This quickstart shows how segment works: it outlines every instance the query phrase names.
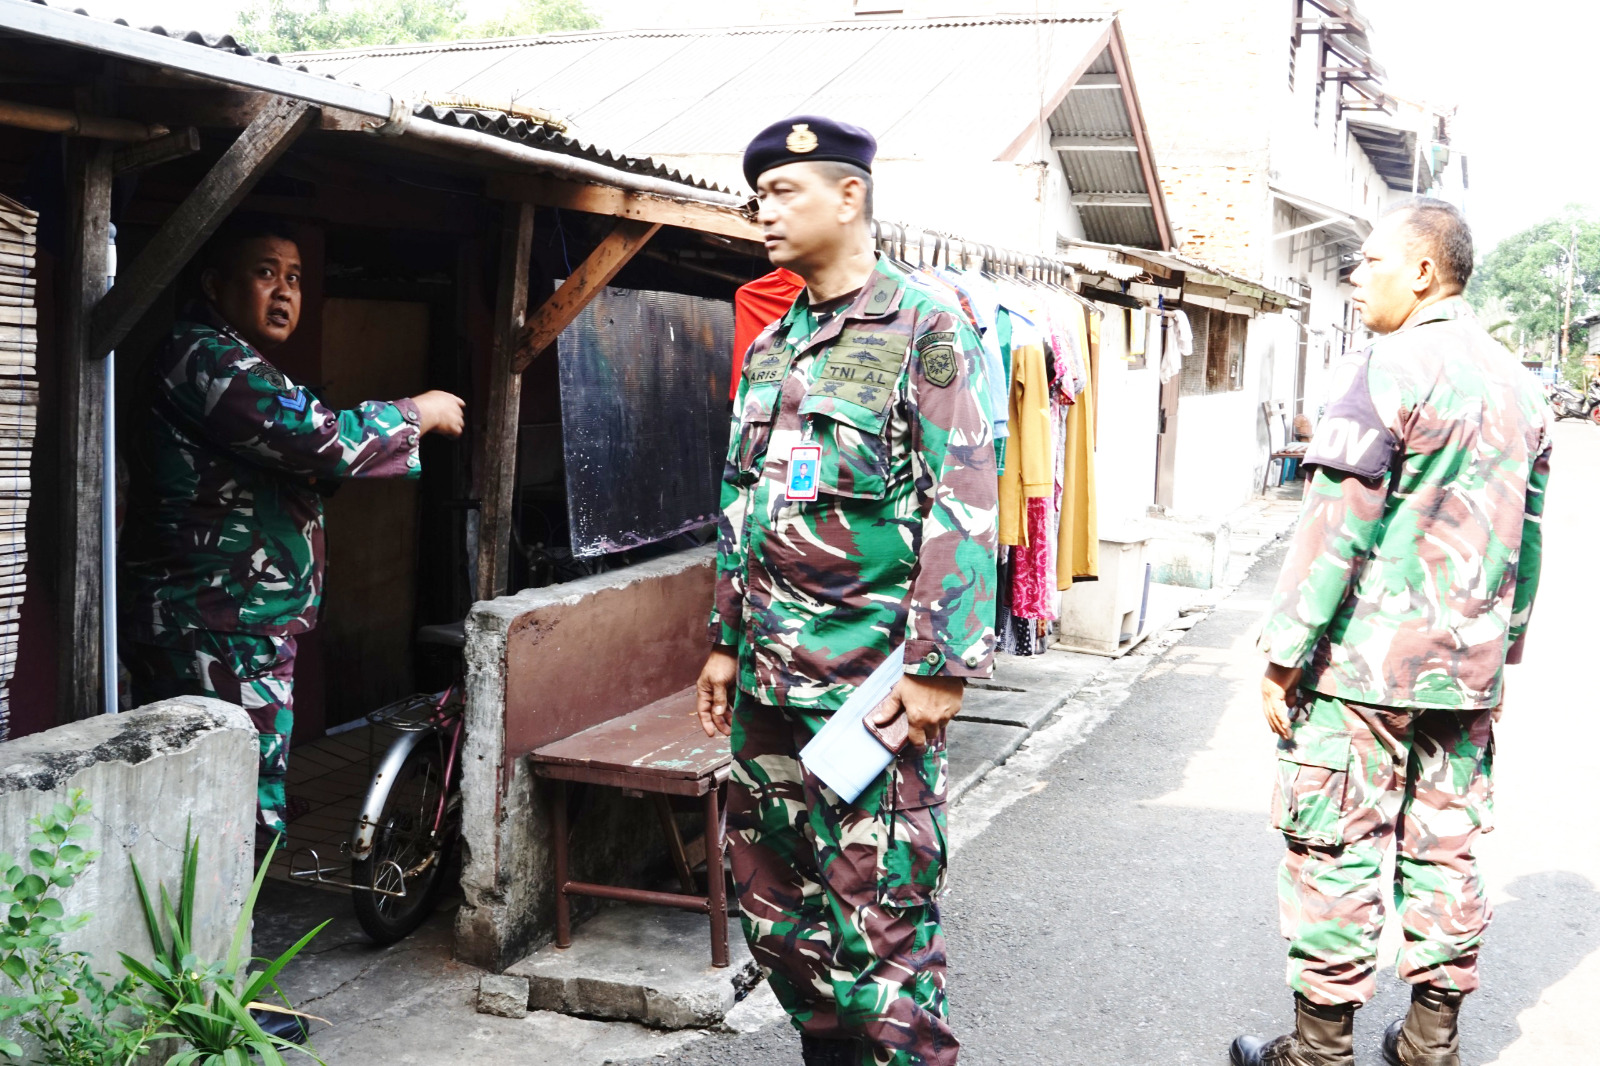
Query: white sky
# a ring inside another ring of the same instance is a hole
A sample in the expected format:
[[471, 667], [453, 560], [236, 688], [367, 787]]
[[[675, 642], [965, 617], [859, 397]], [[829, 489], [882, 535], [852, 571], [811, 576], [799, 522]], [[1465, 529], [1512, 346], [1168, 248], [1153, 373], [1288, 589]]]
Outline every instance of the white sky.
[[[1522, 0], [1512, 5], [1484, 0], [1359, 0], [1359, 7], [1373, 23], [1376, 58], [1387, 70], [1391, 89], [1402, 96], [1460, 108], [1454, 147], [1470, 157], [1467, 207], [1483, 252], [1505, 236], [1555, 213], [1569, 203], [1598, 203], [1594, 187], [1600, 179], [1600, 139], [1592, 130], [1593, 41], [1600, 39], [1600, 5], [1574, 0]], [[752, 23], [766, 19], [788, 21], [848, 17], [851, 0], [589, 0], [608, 28]], [[94, 14], [146, 25], [153, 23], [220, 33], [230, 27], [240, 0], [77, 0]], [[492, 13], [504, 0], [466, 0], [474, 17]], [[1017, 10], [1059, 5], [1018, 0]]]

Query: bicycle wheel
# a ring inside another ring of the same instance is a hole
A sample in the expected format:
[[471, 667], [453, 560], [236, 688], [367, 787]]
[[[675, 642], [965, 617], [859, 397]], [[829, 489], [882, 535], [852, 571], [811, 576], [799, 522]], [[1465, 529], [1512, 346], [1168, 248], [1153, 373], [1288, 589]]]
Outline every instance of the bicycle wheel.
[[370, 856], [352, 863], [352, 880], [355, 885], [372, 885], [381, 892], [358, 888], [352, 892], [355, 912], [363, 929], [380, 946], [396, 942], [418, 928], [432, 912], [447, 881], [446, 870], [459, 829], [458, 798], [450, 797], [443, 825], [436, 835], [432, 823], [445, 782], [443, 752], [437, 737], [429, 737], [406, 757], [387, 795], [379, 815]]

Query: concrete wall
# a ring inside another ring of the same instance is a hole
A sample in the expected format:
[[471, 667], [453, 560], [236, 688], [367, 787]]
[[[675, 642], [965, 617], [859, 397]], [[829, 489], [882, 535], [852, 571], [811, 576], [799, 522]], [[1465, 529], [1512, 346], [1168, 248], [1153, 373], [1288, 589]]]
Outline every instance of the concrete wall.
[[1249, 322], [1245, 351], [1244, 387], [1240, 390], [1182, 397], [1179, 405], [1178, 438], [1172, 513], [1181, 517], [1223, 518], [1260, 490], [1270, 450], [1261, 403], [1289, 389], [1294, 376], [1296, 324], [1282, 314], [1259, 315]]
[[1096, 457], [1097, 515], [1102, 536], [1119, 535], [1145, 518], [1154, 500], [1154, 491], [1159, 402], [1159, 352], [1149, 351], [1145, 369], [1132, 369], [1127, 361], [1123, 309], [1108, 306], [1102, 322], [1099, 367], [1099, 401]]
[[102, 853], [77, 883], [60, 894], [67, 915], [91, 913], [94, 920], [67, 938], [67, 947], [92, 954], [96, 969], [121, 974], [117, 951], [148, 959], [151, 949], [129, 862], [136, 859], [149, 884], [163, 880], [175, 890], [181, 877], [185, 831], [190, 825], [200, 842], [196, 927], [196, 952], [207, 959], [224, 959], [253, 874], [257, 735], [243, 709], [215, 700], [186, 696], [115, 716], [96, 717], [0, 744], [0, 849], [16, 857], [27, 855], [31, 819], [81, 788], [94, 807], [88, 821], [95, 833], [87, 846]]
[[[706, 623], [712, 600], [715, 550], [705, 547], [554, 587], [528, 590], [475, 605], [467, 621], [467, 718], [462, 777], [464, 904], [457, 916], [456, 956], [497, 973], [551, 938], [554, 930], [554, 868], [549, 836], [551, 783], [534, 777], [526, 753], [540, 745], [637, 708], [693, 684], [709, 650]], [[652, 809], [612, 788], [591, 788], [573, 796], [571, 876], [579, 880], [624, 882], [665, 861], [665, 847]], [[592, 901], [577, 900], [576, 913], [592, 908]]]

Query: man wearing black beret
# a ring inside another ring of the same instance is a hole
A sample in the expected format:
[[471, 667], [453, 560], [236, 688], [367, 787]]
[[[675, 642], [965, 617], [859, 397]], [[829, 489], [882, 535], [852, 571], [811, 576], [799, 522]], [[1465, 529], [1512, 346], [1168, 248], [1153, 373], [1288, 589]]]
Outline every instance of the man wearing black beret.
[[[806, 286], [786, 315], [763, 332], [744, 359], [724, 476], [711, 653], [699, 680], [698, 714], [708, 735], [729, 734], [735, 759], [727, 804], [733, 869], [749, 947], [800, 1033], [806, 1063], [833, 1066], [954, 1066], [960, 1047], [947, 1021], [945, 952], [936, 899], [946, 879], [946, 724], [959, 711], [966, 679], [992, 676], [998, 486], [990, 421], [981, 399], [978, 339], [957, 308], [876, 255], [870, 230], [874, 139], [863, 129], [817, 116], [795, 116], [762, 130], [745, 153], [745, 175], [760, 198], [759, 218], [771, 262], [799, 274]], [[905, 672], [873, 713], [896, 757], [859, 796], [847, 801], [804, 766], [798, 752], [877, 668], [902, 655]]]

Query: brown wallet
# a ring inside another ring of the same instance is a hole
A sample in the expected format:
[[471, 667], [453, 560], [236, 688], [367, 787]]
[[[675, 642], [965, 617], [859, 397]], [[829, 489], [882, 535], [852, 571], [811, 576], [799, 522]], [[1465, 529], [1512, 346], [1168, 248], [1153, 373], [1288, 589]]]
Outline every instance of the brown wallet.
[[869, 716], [863, 723], [866, 729], [893, 755], [898, 755], [908, 742], [909, 736], [909, 721], [904, 709], [886, 724], [878, 725]]

